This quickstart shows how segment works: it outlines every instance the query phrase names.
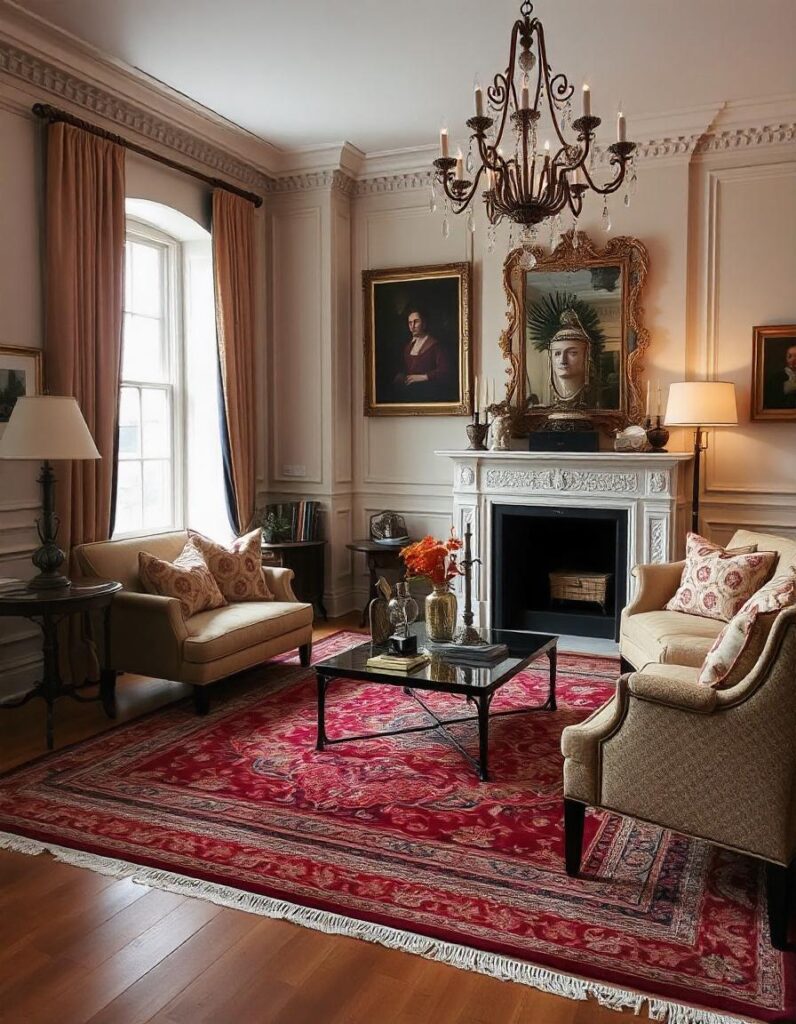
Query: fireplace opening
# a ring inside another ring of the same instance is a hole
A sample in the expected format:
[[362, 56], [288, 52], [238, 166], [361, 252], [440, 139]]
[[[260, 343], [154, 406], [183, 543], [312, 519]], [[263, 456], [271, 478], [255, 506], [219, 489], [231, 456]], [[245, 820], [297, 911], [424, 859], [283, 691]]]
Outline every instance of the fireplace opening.
[[626, 510], [565, 507], [495, 505], [493, 509], [492, 565], [492, 620], [495, 627], [500, 628], [618, 639], [619, 619], [626, 597], [627, 549], [627, 514]]

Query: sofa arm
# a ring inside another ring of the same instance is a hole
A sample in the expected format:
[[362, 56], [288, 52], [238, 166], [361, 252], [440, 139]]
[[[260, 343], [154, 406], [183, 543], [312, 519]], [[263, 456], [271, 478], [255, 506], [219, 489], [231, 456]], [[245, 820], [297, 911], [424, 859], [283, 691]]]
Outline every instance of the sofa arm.
[[111, 606], [110, 632], [111, 646], [110, 667], [114, 669], [169, 679], [179, 679], [182, 661], [183, 643], [188, 634], [179, 599], [127, 591], [123, 591], [114, 597]]
[[291, 582], [294, 577], [294, 570], [287, 568], [263, 567], [263, 571], [267, 585], [277, 601], [290, 602], [297, 602], [298, 599], [292, 589]]
[[629, 676], [628, 684], [630, 693], [637, 698], [676, 708], [707, 714], [713, 711], [717, 702], [717, 691], [707, 686], [681, 680], [657, 676], [652, 673], [634, 673]]
[[675, 593], [680, 583], [685, 565], [685, 560], [671, 563], [637, 564], [631, 572], [637, 580], [637, 589], [633, 600], [625, 607], [625, 614], [629, 615], [662, 609]]

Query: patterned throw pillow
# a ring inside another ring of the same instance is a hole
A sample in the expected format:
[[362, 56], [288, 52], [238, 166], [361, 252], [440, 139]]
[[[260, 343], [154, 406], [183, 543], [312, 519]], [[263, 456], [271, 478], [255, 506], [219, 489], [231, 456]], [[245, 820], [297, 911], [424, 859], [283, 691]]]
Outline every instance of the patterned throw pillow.
[[190, 538], [179, 556], [171, 563], [144, 551], [139, 552], [138, 558], [140, 579], [146, 592], [162, 596], [179, 598], [184, 618], [188, 618], [198, 612], [224, 606], [226, 602], [200, 550]]
[[224, 597], [230, 602], [261, 601], [274, 599], [268, 587], [262, 567], [261, 541], [261, 530], [257, 529], [233, 541], [231, 549], [193, 531], [189, 531], [189, 535], [195, 542], [202, 553]]
[[678, 590], [666, 605], [666, 609], [709, 618], [729, 621], [770, 576], [778, 558], [777, 552], [755, 552], [743, 553], [727, 551], [695, 533], [688, 533], [686, 549], [686, 562]]
[[774, 622], [781, 609], [796, 605], [796, 574], [792, 572], [777, 576], [751, 597], [720, 633], [710, 650], [700, 671], [698, 682], [716, 689], [728, 688], [742, 680], [753, 667], [761, 655]]

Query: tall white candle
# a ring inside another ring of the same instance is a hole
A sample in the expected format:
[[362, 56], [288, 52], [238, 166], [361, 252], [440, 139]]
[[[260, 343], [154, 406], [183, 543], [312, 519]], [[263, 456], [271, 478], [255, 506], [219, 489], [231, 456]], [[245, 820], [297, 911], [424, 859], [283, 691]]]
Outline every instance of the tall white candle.
[[582, 90], [582, 115], [585, 117], [591, 116], [591, 94], [589, 84], [584, 84]]
[[617, 141], [621, 143], [626, 142], [626, 120], [624, 114], [620, 111], [617, 117]]
[[484, 109], [483, 100], [483, 93], [480, 85], [476, 85], [474, 91], [476, 116], [480, 117], [483, 116]]
[[646, 417], [650, 419], [651, 410], [651, 406], [650, 385], [651, 383], [648, 379], [647, 383], [646, 394]]
[[487, 171], [487, 186], [489, 190], [494, 190], [495, 186], [495, 175], [494, 171], [488, 168]]
[[656, 412], [656, 416], [660, 417], [662, 413], [662, 391], [660, 383], [658, 381], [657, 388], [657, 395]]
[[479, 399], [478, 378], [477, 374], [474, 378], [474, 411], [476, 415], [479, 413]]
[[460, 180], [464, 180], [464, 162], [462, 153], [460, 148], [457, 152], [456, 163], [456, 179]]
[[524, 76], [521, 89], [521, 109], [529, 109], [530, 105], [529, 94], [529, 86], [527, 77]]
[[442, 128], [440, 131], [440, 154], [442, 158], [448, 158], [449, 153], [448, 140], [448, 133], [446, 128]]

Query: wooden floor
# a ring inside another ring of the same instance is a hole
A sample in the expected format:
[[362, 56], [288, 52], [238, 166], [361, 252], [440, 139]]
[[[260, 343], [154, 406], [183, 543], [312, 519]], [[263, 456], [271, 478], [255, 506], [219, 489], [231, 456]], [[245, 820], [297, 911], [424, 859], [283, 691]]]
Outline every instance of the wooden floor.
[[[232, 1024], [436, 1024], [610, 1024], [618, 1015], [591, 1002], [577, 1002], [546, 995], [524, 986], [499, 981], [362, 941], [334, 936], [107, 877], [56, 862], [48, 855], [33, 857], [0, 851], [0, 1021], [4, 1024]], [[0, 716], [0, 769], [5, 770], [44, 752], [42, 706], [36, 702]], [[119, 721], [184, 696], [188, 689], [164, 681], [124, 678], [119, 685]], [[56, 742], [59, 747], [112, 727], [98, 707], [62, 700], [56, 708]], [[316, 639], [339, 628], [356, 628], [356, 616], [336, 620], [316, 631]], [[246, 691], [245, 679], [223, 684], [226, 693]]]

